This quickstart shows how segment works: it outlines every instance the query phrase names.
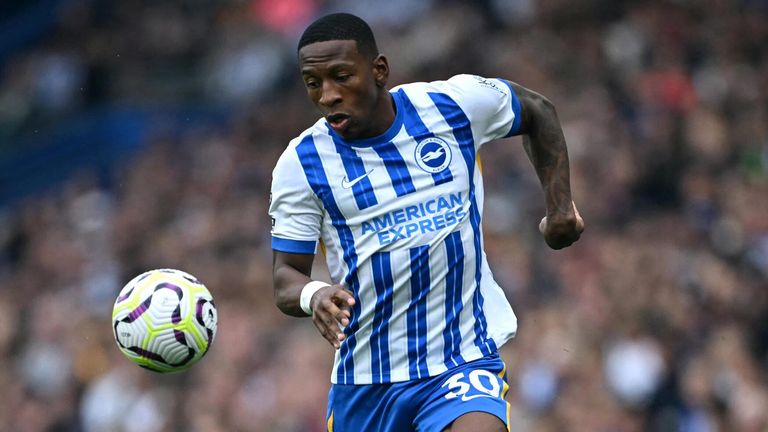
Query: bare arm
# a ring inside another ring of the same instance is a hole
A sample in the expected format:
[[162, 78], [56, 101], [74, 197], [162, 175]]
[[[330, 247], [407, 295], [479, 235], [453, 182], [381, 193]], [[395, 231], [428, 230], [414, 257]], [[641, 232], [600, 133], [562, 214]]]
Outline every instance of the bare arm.
[[[311, 273], [314, 255], [289, 253], [273, 251], [273, 282], [275, 302], [278, 308], [284, 313], [292, 316], [303, 317], [307, 316], [300, 306], [301, 292], [305, 285], [311, 281]], [[339, 326], [348, 326], [351, 315], [351, 307], [355, 302], [353, 294], [345, 289], [343, 285], [335, 284], [318, 290], [312, 297], [310, 302], [313, 322], [323, 337], [335, 348], [339, 348], [340, 342], [345, 339], [345, 335], [340, 331]]]
[[307, 316], [301, 308], [299, 304], [301, 291], [306, 284], [311, 281], [311, 273], [314, 255], [304, 254], [296, 254], [273, 251], [273, 282], [275, 303], [280, 310], [284, 313], [292, 316], [303, 317]]
[[539, 226], [548, 245], [554, 249], [560, 249], [568, 246], [578, 240], [585, 225], [572, 199], [570, 187], [570, 175], [568, 155], [565, 139], [553, 104], [543, 96], [515, 83], [510, 82], [521, 103], [521, 127], [520, 132], [523, 136], [523, 145], [540, 181], [545, 195], [546, 215]]

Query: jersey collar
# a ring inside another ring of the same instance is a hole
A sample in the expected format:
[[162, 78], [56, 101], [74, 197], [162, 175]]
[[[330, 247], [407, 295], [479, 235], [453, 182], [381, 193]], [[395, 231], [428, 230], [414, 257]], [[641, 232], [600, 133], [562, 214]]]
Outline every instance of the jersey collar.
[[329, 134], [333, 137], [334, 141], [339, 142], [354, 147], [372, 147], [381, 144], [391, 142], [394, 137], [398, 134], [402, 127], [403, 123], [403, 111], [402, 104], [399, 93], [390, 92], [391, 95], [396, 108], [396, 116], [391, 126], [382, 134], [374, 137], [352, 140], [346, 140], [334, 131], [326, 121], [325, 122]]

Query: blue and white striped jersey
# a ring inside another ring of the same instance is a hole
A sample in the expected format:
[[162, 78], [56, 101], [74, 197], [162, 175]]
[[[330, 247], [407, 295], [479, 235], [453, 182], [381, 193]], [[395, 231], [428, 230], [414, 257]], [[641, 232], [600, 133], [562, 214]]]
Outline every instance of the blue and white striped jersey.
[[516, 134], [520, 127], [520, 103], [507, 81], [460, 74], [446, 81], [405, 84], [391, 90], [396, 106], [396, 119], [383, 136], [346, 142], [321, 119], [289, 144], [274, 168], [271, 194], [272, 248], [277, 251], [314, 254], [321, 240], [333, 282], [344, 282], [356, 299], [350, 324], [343, 330], [347, 336], [336, 354], [332, 383], [342, 384], [390, 383], [433, 376], [469, 361], [491, 354], [516, 333], [517, 320], [504, 294], [494, 280], [484, 255], [482, 232], [483, 183], [477, 153], [481, 145], [492, 140]]

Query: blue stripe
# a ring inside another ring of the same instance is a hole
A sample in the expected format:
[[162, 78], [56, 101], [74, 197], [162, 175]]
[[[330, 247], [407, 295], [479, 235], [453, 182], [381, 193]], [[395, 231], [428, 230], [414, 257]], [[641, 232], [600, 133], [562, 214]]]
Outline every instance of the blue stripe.
[[507, 85], [510, 91], [511, 103], [513, 112], [515, 116], [512, 127], [505, 137], [510, 137], [519, 134], [522, 119], [521, 114], [521, 105], [516, 93], [511, 85], [508, 81], [503, 79], [498, 80], [502, 82]]
[[[400, 89], [394, 94], [401, 100], [401, 108], [404, 112], [404, 124], [406, 131], [417, 143], [427, 138], [435, 136], [426, 126], [421, 118], [412, 102], [407, 96], [404, 90]], [[431, 173], [436, 186], [453, 180], [453, 177], [449, 167], [438, 173]]]
[[389, 352], [389, 320], [392, 316], [394, 284], [391, 267], [390, 252], [377, 252], [371, 256], [374, 282], [377, 298], [374, 309], [374, 315], [372, 323], [372, 332], [370, 337], [371, 349], [372, 383], [378, 383], [390, 382], [391, 370]]
[[463, 308], [462, 295], [462, 290], [464, 271], [464, 261], [465, 257], [460, 232], [456, 231], [448, 236], [445, 241], [447, 254], [447, 262], [448, 272], [446, 277], [445, 318], [446, 327], [443, 332], [444, 346], [444, 363], [448, 369], [466, 363], [460, 352], [461, 339], [460, 326], [460, 315]]
[[473, 301], [475, 344], [485, 356], [497, 351], [494, 342], [487, 339], [487, 324], [483, 309], [483, 298], [480, 288], [481, 284], [482, 252], [480, 223], [481, 219], [475, 194], [474, 176], [476, 152], [469, 119], [458, 104], [446, 94], [438, 93], [428, 93], [445, 120], [451, 126], [455, 138], [459, 144], [462, 156], [467, 164], [469, 187], [470, 191], [469, 196], [471, 206], [470, 215], [470, 222], [473, 230], [475, 263], [475, 287]]
[[[367, 172], [361, 158], [353, 148], [343, 143], [334, 136], [334, 141], [337, 153], [340, 155], [346, 174], [346, 181], [352, 181], [360, 177], [365, 176]], [[369, 177], [365, 177], [352, 186], [353, 195], [356, 201], [358, 207], [361, 211], [378, 203]]]
[[271, 242], [271, 246], [273, 250], [283, 252], [301, 254], [315, 254], [317, 242], [315, 241], [304, 241], [285, 239], [273, 236]]
[[399, 197], [412, 193], [416, 190], [406, 164], [402, 156], [396, 147], [392, 142], [387, 142], [373, 147], [383, 161], [397, 195]]
[[409, 370], [410, 379], [420, 379], [428, 376], [427, 359], [427, 341], [426, 302], [430, 287], [429, 256], [429, 246], [420, 246], [410, 249], [411, 291], [411, 299], [406, 318], [407, 323]]
[[344, 330], [346, 337], [339, 350], [341, 359], [337, 374], [337, 382], [341, 384], [354, 384], [354, 362], [352, 354], [356, 345], [355, 333], [359, 327], [359, 319], [361, 307], [359, 297], [359, 284], [357, 274], [358, 258], [355, 247], [353, 234], [335, 200], [312, 136], [308, 135], [295, 147], [301, 164], [309, 184], [313, 191], [321, 200], [331, 219], [332, 224], [337, 232], [343, 252], [343, 259], [348, 269], [344, 284], [352, 291], [356, 302], [352, 309], [352, 315], [350, 323]]

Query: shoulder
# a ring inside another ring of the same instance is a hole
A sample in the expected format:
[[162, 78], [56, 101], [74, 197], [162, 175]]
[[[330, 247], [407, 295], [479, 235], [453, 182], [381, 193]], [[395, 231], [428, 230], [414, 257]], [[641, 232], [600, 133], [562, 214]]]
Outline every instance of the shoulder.
[[477, 75], [469, 74], [458, 74], [447, 79], [428, 82], [415, 82], [396, 86], [391, 90], [394, 92], [402, 89], [404, 92], [434, 92], [463, 93], [474, 90], [485, 90], [495, 92], [502, 95], [508, 95], [510, 91], [509, 85], [503, 80], [495, 78], [488, 78]]
[[495, 99], [508, 97], [512, 91], [508, 83], [500, 79], [494, 78], [488, 78], [477, 75], [467, 74], [461, 74], [452, 77], [446, 81], [446, 86], [449, 90], [466, 98], [491, 98]]
[[459, 74], [443, 80], [428, 82], [418, 82], [400, 85], [392, 89], [392, 93], [401, 91], [411, 99], [419, 99], [420, 96], [424, 96], [426, 100], [433, 99], [436, 94], [448, 98], [460, 106], [474, 108], [478, 105], [496, 106], [505, 104], [514, 93], [508, 82], [495, 78], [488, 78], [477, 75], [467, 74]]
[[401, 91], [413, 104], [417, 111], [432, 112], [436, 109], [446, 120], [451, 119], [454, 123], [466, 120], [470, 123], [476, 140], [481, 143], [519, 133], [521, 107], [511, 83], [505, 80], [469, 74], [459, 74], [442, 81], [415, 83], [395, 87], [393, 91]]

